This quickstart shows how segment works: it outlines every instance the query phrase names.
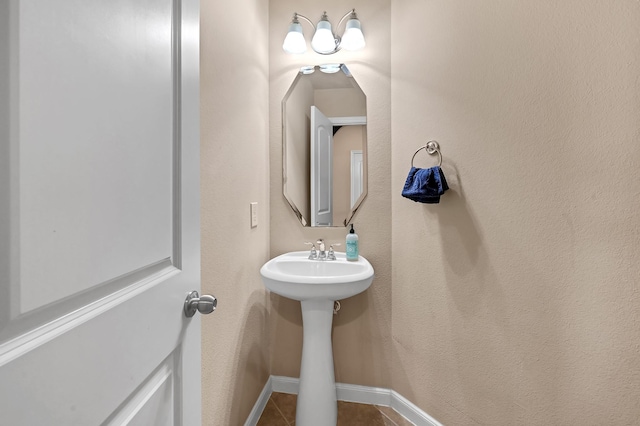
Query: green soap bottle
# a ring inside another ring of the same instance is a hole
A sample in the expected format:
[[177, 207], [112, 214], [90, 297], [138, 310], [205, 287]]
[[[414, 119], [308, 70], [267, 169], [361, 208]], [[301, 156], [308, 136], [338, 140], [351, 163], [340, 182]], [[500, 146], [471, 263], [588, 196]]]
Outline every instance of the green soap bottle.
[[358, 235], [355, 233], [353, 224], [351, 224], [351, 228], [349, 232], [346, 237], [346, 259], [349, 261], [357, 261], [359, 257], [358, 239]]

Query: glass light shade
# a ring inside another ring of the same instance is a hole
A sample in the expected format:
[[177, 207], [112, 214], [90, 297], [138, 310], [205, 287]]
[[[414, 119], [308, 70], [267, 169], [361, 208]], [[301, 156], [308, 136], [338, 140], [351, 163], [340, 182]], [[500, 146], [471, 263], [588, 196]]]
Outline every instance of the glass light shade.
[[300, 23], [290, 23], [289, 29], [282, 46], [284, 51], [291, 54], [300, 54], [306, 52], [306, 42], [303, 35], [302, 31], [302, 27]]
[[342, 38], [341, 47], [345, 49], [350, 51], [357, 50], [361, 49], [365, 47], [365, 41], [363, 33], [362, 33], [360, 21], [358, 19], [352, 18], [347, 21], [346, 26], [345, 32]]
[[334, 36], [332, 32], [330, 21], [322, 20], [317, 24], [315, 35], [314, 33], [311, 43], [312, 48], [317, 52], [323, 54], [333, 53], [336, 49], [336, 44]]
[[300, 73], [304, 74], [305, 75], [311, 74], [315, 72], [315, 66], [311, 65], [309, 66], [304, 66], [300, 68]]
[[323, 64], [319, 66], [321, 72], [329, 74], [333, 74], [338, 72], [341, 68], [341, 64], [338, 64], [335, 63], [331, 64]]

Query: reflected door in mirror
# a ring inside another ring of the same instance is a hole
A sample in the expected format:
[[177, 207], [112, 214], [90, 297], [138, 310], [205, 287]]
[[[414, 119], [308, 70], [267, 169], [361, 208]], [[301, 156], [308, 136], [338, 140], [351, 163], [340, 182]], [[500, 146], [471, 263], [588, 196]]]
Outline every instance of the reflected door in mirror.
[[333, 226], [333, 126], [330, 120], [315, 106], [311, 106], [310, 114], [311, 118], [311, 208], [311, 222], [312, 226]]
[[[283, 194], [294, 212], [304, 226], [346, 226], [360, 207], [367, 194], [367, 174], [366, 97], [347, 68], [343, 64], [336, 74], [321, 73], [317, 65], [312, 73], [298, 73], [283, 101]], [[312, 111], [322, 112], [326, 120], [320, 128], [314, 124], [319, 120]], [[317, 145], [317, 140], [324, 141]]]

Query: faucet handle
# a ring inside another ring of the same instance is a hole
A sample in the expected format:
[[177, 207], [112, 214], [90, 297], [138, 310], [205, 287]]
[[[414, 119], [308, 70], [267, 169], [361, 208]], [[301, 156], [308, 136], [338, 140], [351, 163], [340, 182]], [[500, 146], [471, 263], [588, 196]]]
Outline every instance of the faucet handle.
[[334, 246], [337, 246], [335, 247], [342, 245], [339, 243], [335, 243], [330, 245], [329, 250], [327, 256], [327, 260], [336, 260], [336, 257], [334, 251]]
[[314, 260], [318, 257], [316, 249], [315, 244], [311, 242], [306, 242], [303, 244], [307, 245], [311, 245], [312, 247], [310, 252], [309, 257], [310, 260]]

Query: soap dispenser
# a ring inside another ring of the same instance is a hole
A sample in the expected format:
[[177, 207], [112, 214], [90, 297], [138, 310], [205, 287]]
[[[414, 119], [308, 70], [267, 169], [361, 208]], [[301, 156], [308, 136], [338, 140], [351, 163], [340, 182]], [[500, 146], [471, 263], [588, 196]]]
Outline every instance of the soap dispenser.
[[346, 237], [346, 259], [349, 261], [357, 261], [359, 257], [358, 236], [354, 230], [354, 226], [355, 225], [351, 224], [351, 228], [349, 232]]

